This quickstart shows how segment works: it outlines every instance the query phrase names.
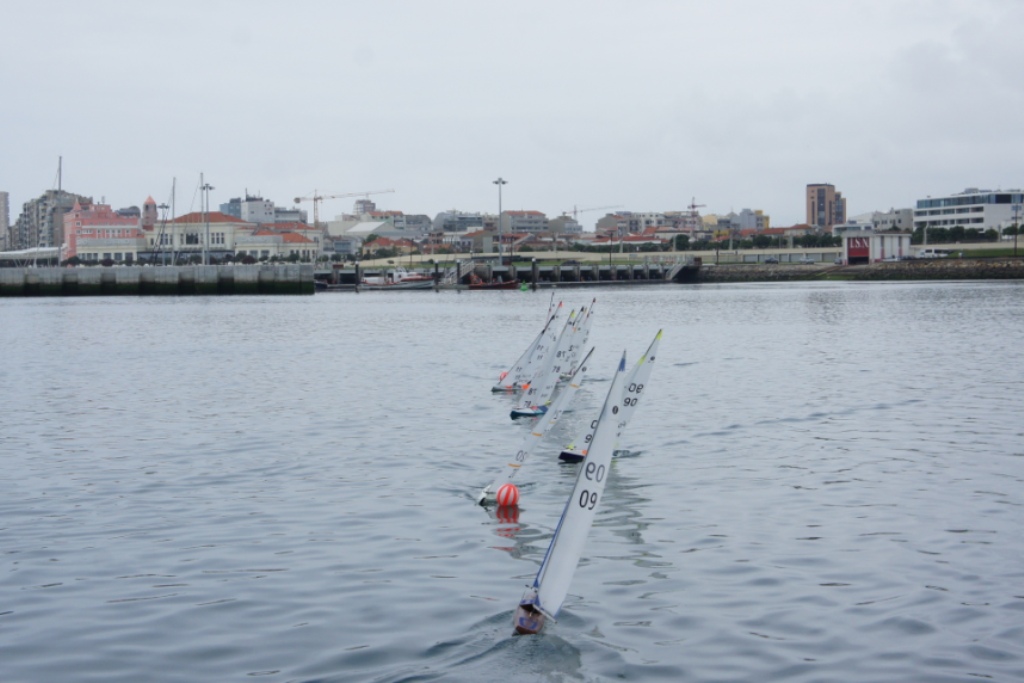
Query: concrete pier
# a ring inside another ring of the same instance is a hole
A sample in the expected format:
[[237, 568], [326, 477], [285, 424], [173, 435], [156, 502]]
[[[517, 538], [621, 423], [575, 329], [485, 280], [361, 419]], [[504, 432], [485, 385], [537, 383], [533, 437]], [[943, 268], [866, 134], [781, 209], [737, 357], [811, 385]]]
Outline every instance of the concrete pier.
[[0, 268], [0, 297], [155, 295], [248, 295], [254, 294], [297, 295], [314, 293], [313, 266], [306, 264], [273, 265], [163, 266], [66, 267], [22, 268]]

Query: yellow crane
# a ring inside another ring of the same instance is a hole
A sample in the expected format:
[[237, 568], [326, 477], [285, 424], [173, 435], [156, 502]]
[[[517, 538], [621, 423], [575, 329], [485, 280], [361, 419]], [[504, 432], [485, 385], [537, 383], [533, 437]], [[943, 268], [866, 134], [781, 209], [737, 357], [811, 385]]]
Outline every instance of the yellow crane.
[[358, 197], [367, 197], [371, 195], [387, 193], [391, 193], [395, 191], [394, 189], [379, 190], [336, 194], [320, 195], [315, 189], [312, 195], [305, 197], [296, 197], [293, 203], [298, 204], [302, 202], [313, 202], [314, 223], [314, 227], [319, 229], [319, 204], [326, 199], [332, 199]]

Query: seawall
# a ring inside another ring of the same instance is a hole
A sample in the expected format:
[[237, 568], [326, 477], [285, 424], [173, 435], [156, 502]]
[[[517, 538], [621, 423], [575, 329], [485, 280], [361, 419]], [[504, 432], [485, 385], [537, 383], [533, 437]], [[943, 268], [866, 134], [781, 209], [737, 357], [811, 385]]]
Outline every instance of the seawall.
[[768, 264], [701, 266], [695, 281], [713, 283], [736, 282], [760, 282], [806, 280], [959, 280], [1008, 279], [1024, 279], [1024, 259], [970, 259], [949, 258], [945, 259], [925, 259], [847, 266], [822, 265]]
[[306, 264], [276, 265], [155, 266], [0, 268], [0, 297], [69, 296], [163, 295], [298, 295], [314, 293], [313, 266]]

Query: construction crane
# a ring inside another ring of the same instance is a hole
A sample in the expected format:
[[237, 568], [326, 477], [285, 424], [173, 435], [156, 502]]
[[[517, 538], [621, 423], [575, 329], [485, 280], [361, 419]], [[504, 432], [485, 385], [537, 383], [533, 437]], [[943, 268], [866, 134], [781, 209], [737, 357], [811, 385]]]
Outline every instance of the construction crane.
[[[615, 205], [613, 206], [609, 206], [595, 207], [579, 210], [575, 205], [571, 213], [575, 221], [579, 213], [601, 210], [605, 210], [612, 209], [621, 208], [622, 205]], [[570, 212], [566, 211], [561, 214], [566, 217]]]
[[296, 197], [293, 203], [298, 204], [302, 202], [313, 202], [314, 223], [314, 227], [319, 229], [319, 213], [318, 208], [320, 203], [326, 199], [332, 199], [358, 197], [367, 197], [371, 195], [387, 193], [391, 193], [395, 191], [394, 189], [381, 190], [325, 195], [319, 195], [315, 189], [311, 196], [303, 197]]

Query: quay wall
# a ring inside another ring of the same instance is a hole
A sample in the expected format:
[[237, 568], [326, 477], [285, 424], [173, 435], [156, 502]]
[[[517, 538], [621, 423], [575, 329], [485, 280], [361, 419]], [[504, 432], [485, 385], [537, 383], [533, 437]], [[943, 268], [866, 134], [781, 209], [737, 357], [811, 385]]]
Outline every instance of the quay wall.
[[819, 265], [774, 264], [711, 266], [703, 265], [697, 274], [696, 281], [709, 283], [844, 279], [849, 280], [973, 280], [1000, 279], [1024, 279], [1024, 259], [962, 259], [949, 258], [945, 259], [918, 259], [905, 261], [846, 266]]
[[153, 266], [0, 268], [0, 297], [156, 295], [298, 295], [314, 293], [313, 266], [306, 264], [281, 265]]

